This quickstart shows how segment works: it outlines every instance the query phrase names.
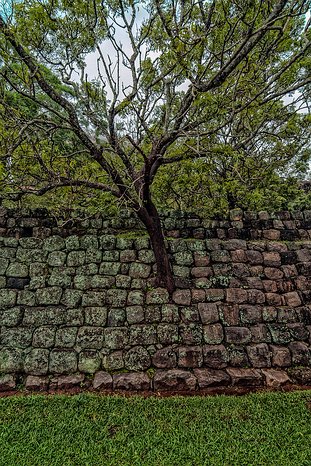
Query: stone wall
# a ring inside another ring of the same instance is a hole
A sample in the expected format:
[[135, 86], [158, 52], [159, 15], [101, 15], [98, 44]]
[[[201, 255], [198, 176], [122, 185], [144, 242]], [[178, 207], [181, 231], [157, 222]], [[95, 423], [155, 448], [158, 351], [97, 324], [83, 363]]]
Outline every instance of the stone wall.
[[7, 390], [24, 385], [27, 389], [68, 388], [76, 385], [97, 389], [190, 390], [229, 386], [278, 386], [291, 382], [305, 385], [311, 382], [311, 359], [310, 346], [311, 324], [310, 282], [311, 272], [311, 211], [270, 215], [265, 212], [257, 214], [234, 210], [226, 220], [210, 220], [179, 213], [162, 215], [177, 287], [171, 298], [166, 290], [154, 287], [154, 259], [148, 239], [138, 221], [126, 212], [115, 219], [99, 218], [72, 219], [61, 225], [45, 211], [26, 212], [8, 211], [0, 208], [0, 390]]

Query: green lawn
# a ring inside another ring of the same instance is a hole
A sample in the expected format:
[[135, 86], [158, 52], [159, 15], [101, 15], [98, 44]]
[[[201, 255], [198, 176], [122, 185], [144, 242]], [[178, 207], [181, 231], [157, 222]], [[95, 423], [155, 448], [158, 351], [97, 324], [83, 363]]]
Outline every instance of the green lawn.
[[0, 398], [0, 466], [106, 466], [110, 465], [135, 466], [168, 466], [239, 465], [311, 466], [311, 392], [291, 393], [261, 393], [238, 397], [227, 397], [223, 396], [207, 397], [142, 398], [138, 397], [102, 396], [90, 394], [71, 396], [39, 396]]

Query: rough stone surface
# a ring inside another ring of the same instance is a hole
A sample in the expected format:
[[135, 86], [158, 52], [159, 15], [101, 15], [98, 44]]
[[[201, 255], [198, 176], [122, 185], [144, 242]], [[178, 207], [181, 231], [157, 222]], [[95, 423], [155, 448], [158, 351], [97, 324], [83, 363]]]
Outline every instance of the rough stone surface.
[[[80, 220], [74, 212], [72, 219], [60, 227], [55, 219], [43, 210], [33, 212], [8, 210], [2, 207], [0, 214], [0, 372], [3, 386], [13, 380], [34, 390], [44, 387], [55, 389], [62, 383], [66, 386], [91, 386], [93, 374], [98, 387], [130, 389], [141, 387], [185, 390], [226, 384], [252, 386], [264, 384], [275, 388], [287, 382], [287, 375], [294, 383], [311, 383], [311, 246], [311, 215], [310, 211], [276, 214], [232, 211], [227, 219], [203, 219], [198, 215], [168, 212], [161, 214], [170, 259], [175, 277], [176, 288], [170, 297], [166, 289], [157, 285], [154, 253], [150, 248], [150, 241], [134, 214], [122, 210], [118, 217], [97, 216]], [[115, 373], [113, 383], [110, 375], [102, 369]]]
[[103, 390], [108, 389], [108, 390], [112, 388], [112, 376], [107, 372], [101, 371], [96, 373], [93, 382], [93, 388], [98, 390], [103, 389]]

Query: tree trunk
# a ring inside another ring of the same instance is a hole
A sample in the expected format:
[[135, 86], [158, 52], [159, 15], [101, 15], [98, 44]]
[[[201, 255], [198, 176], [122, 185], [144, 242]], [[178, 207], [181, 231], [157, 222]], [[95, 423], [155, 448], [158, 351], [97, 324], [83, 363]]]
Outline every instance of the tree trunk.
[[164, 236], [159, 214], [156, 208], [153, 204], [149, 203], [148, 208], [141, 207], [137, 213], [140, 219], [146, 227], [150, 238], [153, 251], [155, 256], [157, 268], [157, 286], [162, 286], [166, 288], [170, 294], [174, 291], [175, 287], [174, 279], [171, 266], [165, 244]]

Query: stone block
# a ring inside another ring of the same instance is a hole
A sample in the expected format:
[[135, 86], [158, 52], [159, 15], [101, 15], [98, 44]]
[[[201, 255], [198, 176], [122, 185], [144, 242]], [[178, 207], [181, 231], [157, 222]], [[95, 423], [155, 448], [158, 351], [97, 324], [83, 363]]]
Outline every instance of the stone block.
[[80, 250], [68, 252], [67, 263], [67, 265], [70, 267], [75, 267], [79, 266], [84, 265], [85, 261], [85, 251]]
[[15, 307], [13, 308], [0, 310], [0, 321], [1, 325], [8, 327], [14, 327], [20, 325], [22, 321], [23, 313], [23, 309], [20, 307]]
[[215, 302], [224, 300], [225, 295], [225, 291], [223, 289], [219, 288], [210, 288], [206, 290], [206, 301], [211, 302]]
[[283, 278], [284, 274], [284, 272], [280, 269], [273, 267], [265, 267], [264, 269], [264, 273], [267, 279], [268, 278], [270, 280], [279, 280]]
[[16, 303], [17, 296], [17, 292], [13, 290], [1, 289], [0, 290], [0, 308], [3, 307], [13, 307]]
[[113, 388], [116, 390], [132, 390], [136, 391], [143, 390], [150, 390], [151, 382], [147, 374], [134, 372], [135, 373], [129, 373], [113, 374]]
[[283, 367], [289, 367], [291, 364], [291, 354], [288, 348], [283, 346], [280, 346], [270, 345], [270, 349], [272, 354], [272, 366]]
[[203, 334], [204, 342], [208, 344], [219, 344], [223, 341], [224, 337], [223, 326], [219, 323], [215, 323], [217, 324], [204, 325], [203, 328]]
[[228, 362], [228, 354], [226, 348], [222, 345], [204, 345], [203, 348], [203, 353], [204, 365], [205, 365], [211, 368], [217, 369], [221, 369], [226, 367]]
[[226, 342], [230, 344], [234, 344], [249, 343], [251, 340], [251, 333], [249, 329], [245, 327], [227, 327], [226, 329], [225, 327], [225, 332]]
[[[106, 299], [106, 291], [102, 290], [104, 291], [86, 291], [82, 296], [82, 301], [81, 305], [84, 307], [101, 307], [105, 305]], [[116, 291], [114, 290], [108, 290], [107, 293], [110, 291]]]
[[259, 324], [255, 325], [251, 325], [250, 329], [252, 337], [252, 342], [255, 343], [260, 343], [264, 342], [266, 343], [270, 343], [272, 339], [268, 327], [264, 324]]
[[310, 366], [311, 362], [311, 358], [310, 347], [308, 344], [301, 342], [291, 342], [288, 346], [292, 356], [292, 365]]
[[124, 360], [125, 368], [134, 371], [140, 371], [145, 370], [149, 368], [151, 364], [151, 359], [149, 354], [147, 350], [142, 346], [137, 346], [132, 348], [126, 352], [124, 356]]
[[200, 324], [195, 323], [185, 324], [184, 323], [179, 325], [179, 340], [182, 344], [187, 345], [198, 345], [202, 343], [203, 338], [203, 334], [202, 325]]
[[289, 343], [292, 339], [291, 335], [287, 326], [288, 325], [282, 324], [269, 324], [268, 327], [270, 331], [272, 338], [272, 342], [277, 344], [281, 344], [281, 345]]
[[73, 373], [77, 371], [77, 355], [75, 351], [71, 350], [58, 350], [56, 349], [51, 351], [49, 361], [49, 373], [56, 374], [68, 374]]
[[93, 380], [93, 388], [97, 390], [108, 390], [112, 389], [112, 377], [108, 372], [100, 371], [95, 374], [95, 376]]
[[179, 322], [179, 315], [178, 306], [174, 304], [164, 304], [166, 305], [162, 305], [161, 309], [162, 317], [162, 322], [166, 322], [173, 323]]
[[78, 360], [78, 370], [81, 372], [85, 373], [92, 374], [99, 370], [101, 365], [101, 358], [100, 354], [96, 351], [92, 350], [84, 350], [79, 353]]
[[129, 272], [129, 276], [133, 278], [148, 278], [151, 272], [151, 266], [147, 264], [146, 264], [135, 262], [130, 264]]
[[284, 385], [289, 384], [290, 380], [286, 372], [284, 371], [273, 369], [263, 369], [262, 372], [265, 378], [265, 385], [269, 388], [278, 389]]
[[196, 377], [192, 373], [188, 371], [177, 369], [170, 370], [159, 370], [155, 373], [154, 380], [154, 389], [156, 390], [163, 391], [167, 390], [174, 391], [191, 391], [196, 389], [197, 381]]
[[240, 315], [240, 319], [242, 324], [252, 324], [257, 323], [262, 321], [262, 311], [261, 306], [240, 305], [239, 308]]
[[128, 291], [127, 302], [127, 303], [129, 306], [134, 305], [143, 305], [144, 303], [145, 295], [142, 291], [138, 290]]
[[119, 262], [103, 262], [100, 264], [99, 273], [102, 275], [112, 276], [116, 276], [119, 273], [121, 265]]
[[226, 369], [226, 370], [231, 379], [232, 386], [242, 386], [246, 387], [263, 386], [263, 377], [259, 370], [253, 369], [230, 368]]
[[0, 343], [2, 346], [6, 346], [14, 348], [26, 348], [31, 345], [33, 329], [28, 327], [22, 327], [20, 326], [16, 328], [8, 327], [9, 328], [2, 327], [0, 339]]
[[32, 346], [36, 348], [50, 348], [54, 346], [56, 327], [44, 326], [42, 327], [36, 328], [33, 334], [32, 342]]
[[30, 375], [26, 377], [25, 382], [25, 389], [29, 391], [46, 391], [48, 388], [49, 383], [49, 379], [48, 377], [40, 376], [36, 376]]
[[225, 371], [205, 368], [203, 369], [194, 369], [194, 374], [197, 379], [199, 388], [203, 389], [211, 387], [223, 387], [229, 385], [231, 380], [229, 376]]
[[169, 348], [165, 348], [157, 350], [152, 357], [152, 365], [156, 367], [156, 368], [169, 369], [176, 367], [177, 363], [177, 359], [175, 351], [171, 348], [167, 347]]
[[83, 383], [85, 378], [84, 374], [72, 374], [74, 375], [69, 375], [59, 376], [57, 379], [57, 388], [62, 390], [71, 389], [77, 387], [81, 387]]
[[103, 354], [103, 367], [107, 370], [111, 371], [115, 371], [123, 369], [124, 367], [123, 350], [118, 350], [112, 352], [108, 354]]
[[191, 292], [191, 300], [192, 304], [202, 303], [205, 302], [206, 295], [204, 290], [202, 289], [192, 289]]
[[58, 305], [60, 302], [62, 294], [62, 288], [58, 287], [47, 287], [49, 288], [44, 288], [36, 290], [36, 299], [38, 304], [41, 305]]
[[184, 347], [179, 347], [178, 350], [178, 365], [179, 367], [190, 368], [201, 367], [203, 363], [203, 359], [202, 348], [198, 346], [186, 346]]
[[179, 305], [189, 306], [191, 303], [191, 291], [187, 289], [180, 289], [175, 291], [174, 291], [172, 299], [173, 299], [174, 303], [178, 304]]
[[5, 375], [0, 375], [0, 392], [4, 392], [14, 390], [16, 386], [15, 376], [7, 374]]
[[61, 304], [65, 305], [67, 307], [71, 308], [78, 307], [81, 301], [82, 295], [82, 291], [78, 290], [69, 289], [65, 289], [62, 296], [61, 300]]
[[45, 375], [48, 373], [49, 357], [49, 349], [34, 348], [26, 355], [24, 363], [24, 370], [26, 374], [37, 375], [37, 376], [41, 375]]
[[128, 328], [126, 327], [114, 327], [116, 328], [110, 327], [112, 328], [105, 328], [104, 331], [104, 346], [109, 349], [123, 349], [128, 343], [129, 337], [128, 332]]
[[108, 313], [107, 326], [110, 327], [114, 327], [121, 326], [125, 325], [126, 318], [126, 314], [125, 309], [121, 308], [111, 308]]
[[214, 323], [219, 321], [219, 314], [217, 304], [213, 303], [199, 303], [198, 306], [199, 313], [201, 320], [202, 324], [207, 324]]
[[134, 325], [130, 326], [130, 331], [129, 344], [132, 345], [149, 345], [157, 343], [157, 335], [156, 326], [152, 324], [137, 324], [139, 325]]
[[103, 327], [96, 327], [86, 326], [78, 329], [76, 341], [76, 345], [82, 348], [91, 349], [101, 349], [103, 346]]
[[265, 303], [265, 295], [262, 291], [253, 289], [254, 290], [248, 290], [247, 293], [247, 301], [251, 304], [261, 304]]
[[291, 293], [287, 293], [284, 295], [286, 303], [289, 307], [297, 307], [302, 305], [301, 300], [297, 292], [289, 292]]
[[271, 356], [268, 345], [265, 343], [260, 343], [258, 344], [250, 345], [246, 347], [247, 352], [250, 363], [253, 367], [259, 368], [266, 367], [270, 367], [271, 365]]
[[163, 288], [156, 288], [156, 289], [149, 291], [147, 291], [146, 298], [146, 304], [163, 304], [168, 303], [169, 299], [169, 294], [167, 290]]
[[231, 288], [226, 290], [226, 296], [227, 302], [237, 304], [247, 302], [248, 296], [247, 291], [239, 288]]
[[224, 326], [234, 326], [239, 325], [240, 322], [239, 317], [239, 306], [234, 304], [230, 304], [222, 303], [218, 306], [221, 323], [222, 322]]

